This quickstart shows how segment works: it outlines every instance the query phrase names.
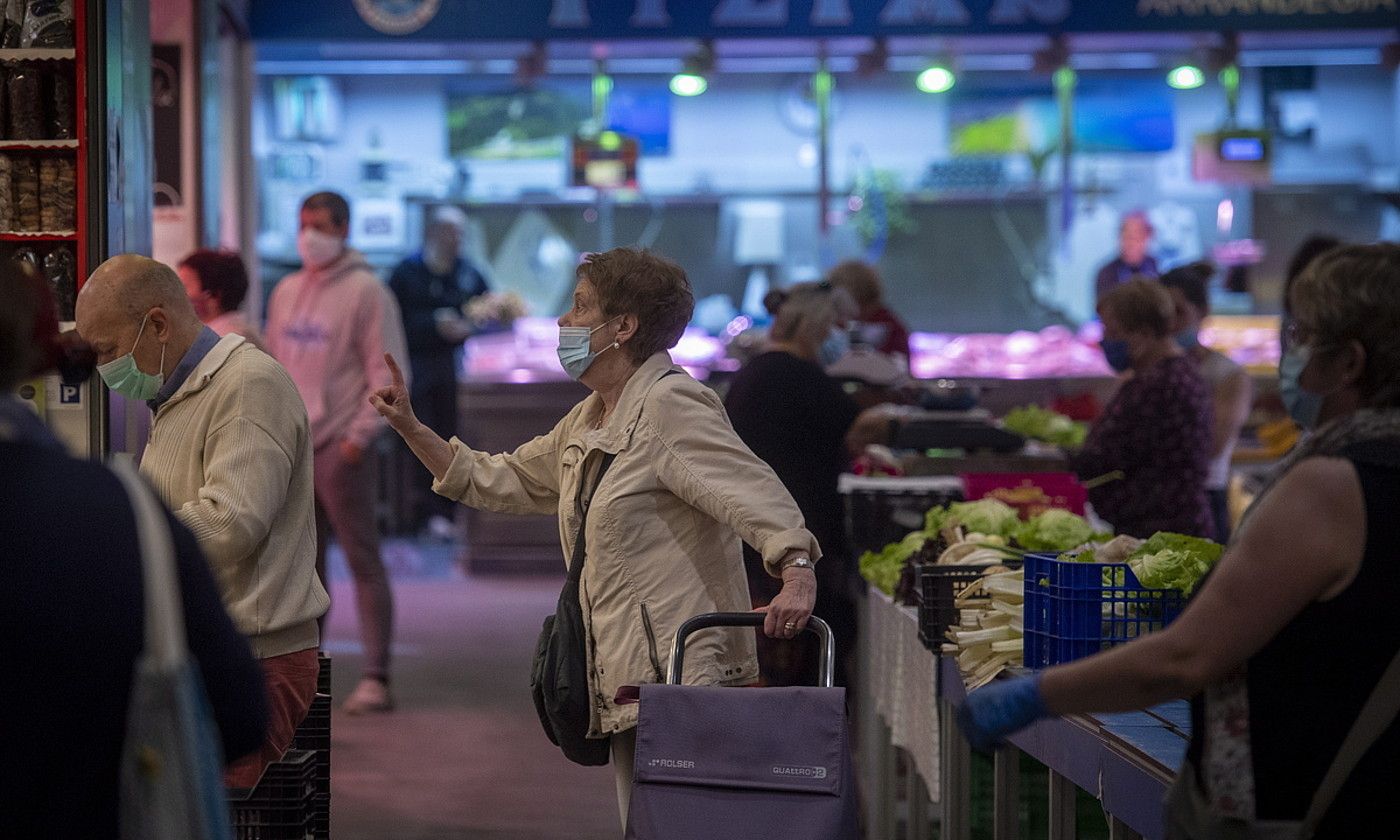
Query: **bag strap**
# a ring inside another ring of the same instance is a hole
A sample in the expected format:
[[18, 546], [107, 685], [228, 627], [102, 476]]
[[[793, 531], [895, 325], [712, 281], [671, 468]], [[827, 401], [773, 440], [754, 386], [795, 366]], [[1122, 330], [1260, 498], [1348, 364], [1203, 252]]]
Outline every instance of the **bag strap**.
[[174, 666], [187, 659], [187, 644], [172, 535], [162, 507], [129, 459], [117, 457], [110, 462], [110, 467], [124, 485], [135, 514], [142, 562], [144, 598], [144, 655], [165, 666]]
[[1393, 723], [1400, 714], [1400, 652], [1397, 652], [1359, 713], [1314, 796], [1301, 827], [1300, 837], [1310, 839], [1345, 783], [1368, 750]]
[[586, 521], [591, 502], [606, 473], [617, 456], [613, 453], [605, 453], [600, 463], [598, 470], [587, 491], [587, 496], [584, 495], [584, 486], [580, 486], [579, 495], [576, 500], [576, 508], [579, 512], [580, 516], [569, 569], [569, 579], [576, 584], [581, 579], [582, 569], [586, 560]]
[[[579, 513], [579, 521], [569, 569], [569, 579], [576, 583], [581, 579], [582, 569], [586, 559], [586, 542], [585, 531], [588, 510], [592, 500], [606, 473], [616, 458], [617, 453], [605, 453], [585, 498], [582, 484], [576, 502], [576, 509]], [[678, 375], [682, 372], [671, 368], [657, 378], [657, 382], [673, 375]]]
[[[580, 580], [583, 566], [586, 560], [586, 540], [585, 533], [587, 514], [593, 497], [601, 483], [604, 476], [616, 458], [617, 453], [605, 453], [585, 498], [582, 484], [576, 502], [576, 509], [579, 513], [579, 521], [569, 569], [569, 579], [576, 583]], [[681, 371], [670, 369], [658, 377], [658, 381], [674, 375], [679, 375]]]

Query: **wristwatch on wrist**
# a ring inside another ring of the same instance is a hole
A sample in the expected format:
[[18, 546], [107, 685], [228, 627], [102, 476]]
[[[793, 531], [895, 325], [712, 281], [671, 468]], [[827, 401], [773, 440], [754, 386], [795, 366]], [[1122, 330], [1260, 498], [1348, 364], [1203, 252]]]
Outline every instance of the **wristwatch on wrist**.
[[781, 565], [780, 571], [785, 571], [791, 568], [801, 568], [810, 570], [814, 570], [814, 563], [807, 555], [799, 555]]

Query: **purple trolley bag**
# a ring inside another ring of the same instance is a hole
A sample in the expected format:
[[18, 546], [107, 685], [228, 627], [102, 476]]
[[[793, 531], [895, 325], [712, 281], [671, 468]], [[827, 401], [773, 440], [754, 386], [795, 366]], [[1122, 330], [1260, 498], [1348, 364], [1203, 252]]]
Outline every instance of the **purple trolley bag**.
[[801, 837], [805, 840], [847, 840], [858, 836], [857, 807], [845, 712], [845, 690], [832, 687], [834, 648], [829, 625], [813, 616], [806, 627], [820, 637], [822, 648], [819, 687], [734, 688], [680, 685], [687, 636], [712, 627], [762, 626], [762, 613], [713, 613], [690, 618], [675, 634], [668, 684], [641, 685], [634, 779], [626, 836], [630, 840], [771, 840], [775, 837]]

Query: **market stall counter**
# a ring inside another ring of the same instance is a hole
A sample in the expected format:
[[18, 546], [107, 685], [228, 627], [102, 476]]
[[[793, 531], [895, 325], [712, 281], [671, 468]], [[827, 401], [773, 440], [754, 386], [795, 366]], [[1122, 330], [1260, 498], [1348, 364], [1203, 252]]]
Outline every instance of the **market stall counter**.
[[[1051, 840], [1075, 837], [1074, 786], [1092, 794], [1101, 802], [1109, 823], [1109, 837], [1159, 840], [1165, 836], [1164, 801], [1167, 790], [1184, 760], [1189, 739], [1189, 706], [1186, 701], [1175, 701], [1146, 711], [1069, 717], [1042, 721], [1011, 737], [995, 756], [994, 815], [993, 838], [1019, 837], [1018, 749], [1049, 769], [1050, 822], [1048, 836]], [[968, 787], [960, 782], [970, 777], [969, 748], [955, 724], [957, 711], [966, 699], [962, 678], [953, 657], [939, 657], [940, 716], [946, 725], [939, 760], [939, 776], [946, 780], [940, 810], [944, 838], [953, 839], [970, 837]]]
[[[917, 612], [871, 587], [864, 609], [860, 716], [861, 762], [869, 789], [867, 821], [873, 837], [895, 837], [895, 764], [903, 752], [920, 783], [906, 782], [904, 816], [910, 837], [927, 837], [926, 806], [936, 802], [940, 839], [965, 840], [973, 836], [972, 752], [957, 726], [956, 716], [967, 696], [955, 658], [938, 655], [919, 644]], [[1181, 700], [1143, 711], [1045, 720], [1012, 737], [994, 756], [991, 836], [996, 840], [1021, 837], [1021, 752], [1048, 769], [1048, 837], [1054, 840], [1077, 837], [1076, 800], [1081, 789], [1100, 802], [1106, 817], [1108, 838], [1157, 840], [1165, 836], [1163, 799], [1184, 758], [1189, 738], [1189, 707]]]

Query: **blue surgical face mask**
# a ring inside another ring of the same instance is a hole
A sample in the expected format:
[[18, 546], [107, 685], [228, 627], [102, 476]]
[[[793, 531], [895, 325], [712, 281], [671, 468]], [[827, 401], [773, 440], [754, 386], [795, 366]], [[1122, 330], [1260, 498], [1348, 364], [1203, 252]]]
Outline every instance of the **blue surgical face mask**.
[[565, 372], [574, 380], [579, 380], [599, 355], [606, 351], [620, 346], [616, 341], [601, 350], [596, 352], [591, 349], [591, 337], [593, 333], [618, 319], [614, 318], [594, 328], [580, 327], [559, 327], [558, 358]]
[[1190, 351], [1200, 346], [1199, 335], [1195, 329], [1187, 329], [1175, 335], [1175, 341], [1183, 350]]
[[1281, 357], [1279, 366], [1280, 396], [1289, 414], [1298, 425], [1307, 431], [1316, 428], [1323, 403], [1323, 396], [1303, 389], [1300, 383], [1300, 378], [1311, 357], [1311, 349], [1306, 345], [1298, 345], [1291, 347]]
[[843, 358], [850, 352], [850, 338], [848, 332], [834, 326], [831, 331], [820, 347], [818, 353], [820, 361], [823, 366], [829, 366]]
[[163, 373], [165, 353], [165, 344], [161, 348], [160, 374], [148, 374], [140, 370], [135, 361], [133, 354], [144, 332], [144, 327], [149, 314], [143, 320], [136, 339], [130, 352], [96, 368], [100, 376], [112, 391], [130, 399], [146, 401], [155, 397], [164, 383]]
[[1121, 373], [1131, 368], [1131, 355], [1128, 341], [1121, 339], [1103, 339], [1099, 344], [1110, 367], [1115, 371]]

